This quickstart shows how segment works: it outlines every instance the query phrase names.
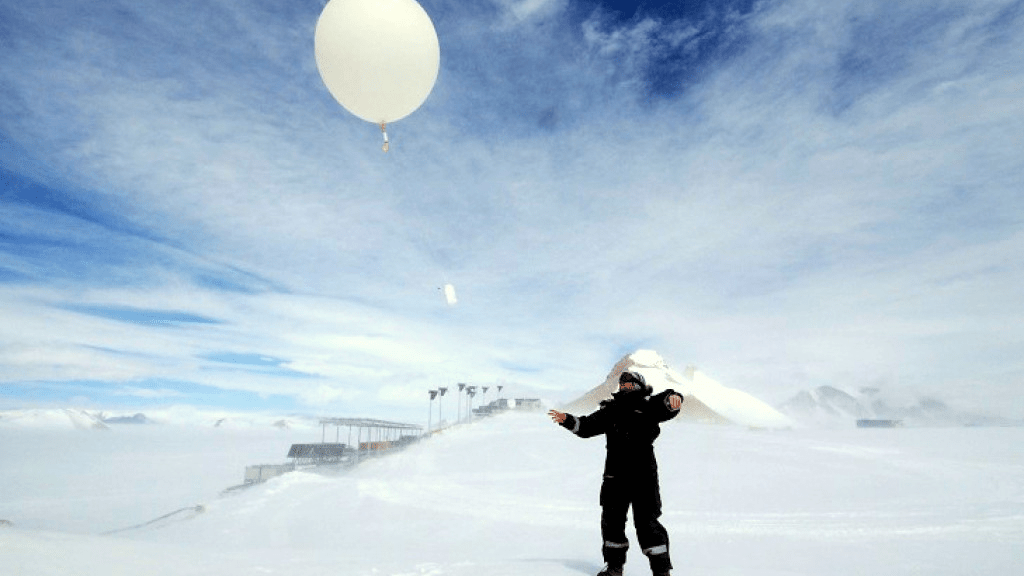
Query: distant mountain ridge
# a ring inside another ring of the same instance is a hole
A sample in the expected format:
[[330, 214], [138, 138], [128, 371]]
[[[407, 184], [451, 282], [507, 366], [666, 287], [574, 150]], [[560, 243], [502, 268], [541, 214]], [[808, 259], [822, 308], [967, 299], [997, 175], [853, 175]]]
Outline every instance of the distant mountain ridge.
[[168, 425], [233, 429], [264, 428], [310, 430], [318, 428], [318, 418], [313, 416], [272, 414], [236, 413], [214, 410], [204, 410], [183, 406], [156, 409], [133, 413], [121, 413], [65, 408], [43, 408], [0, 410], [0, 428], [15, 428], [95, 430], [109, 430], [113, 427], [122, 427]]
[[151, 422], [145, 414], [141, 413], [137, 413], [132, 416], [121, 416], [103, 417], [102, 421], [107, 424], [147, 424]]
[[99, 415], [82, 410], [72, 409], [30, 409], [26, 410], [14, 410], [0, 411], [0, 425], [37, 428], [56, 428], [90, 430], [100, 430], [109, 428]]
[[802, 391], [777, 407], [781, 412], [802, 423], [815, 425], [834, 426], [854, 425], [857, 420], [868, 419], [883, 420], [898, 420], [908, 425], [1007, 425], [1013, 423], [998, 417], [968, 413], [954, 409], [940, 399], [927, 396], [916, 398], [894, 396], [872, 387], [862, 388], [856, 395], [831, 386], [824, 385], [813, 389]]

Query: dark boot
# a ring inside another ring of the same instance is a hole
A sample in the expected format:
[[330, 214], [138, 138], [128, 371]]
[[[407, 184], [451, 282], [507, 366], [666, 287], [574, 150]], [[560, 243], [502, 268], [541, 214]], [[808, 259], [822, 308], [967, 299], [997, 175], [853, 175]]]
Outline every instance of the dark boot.
[[617, 565], [606, 564], [602, 570], [598, 572], [596, 576], [623, 576], [623, 566]]

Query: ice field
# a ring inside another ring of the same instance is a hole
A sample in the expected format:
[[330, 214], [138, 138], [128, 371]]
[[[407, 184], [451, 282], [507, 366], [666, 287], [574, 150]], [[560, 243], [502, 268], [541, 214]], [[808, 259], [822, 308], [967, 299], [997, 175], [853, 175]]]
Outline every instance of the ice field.
[[[217, 428], [165, 425], [115, 426], [105, 430], [0, 427], [0, 518], [12, 524], [0, 527], [0, 569], [5, 575], [152, 575], [504, 575], [575, 576], [594, 573], [601, 567], [598, 494], [604, 452], [602, 439], [581, 440], [550, 422], [541, 412], [505, 414], [447, 430], [402, 452], [364, 462], [352, 470], [296, 471], [244, 490], [221, 494], [224, 488], [241, 482], [246, 464], [282, 462], [289, 443], [319, 441], [320, 429]], [[1009, 575], [1024, 570], [1024, 428], [927, 428], [758, 431], [741, 427], [668, 423], [656, 444], [675, 575]], [[630, 529], [632, 544], [626, 575], [650, 574]], [[138, 525], [183, 508], [187, 510], [142, 528], [106, 533]]]

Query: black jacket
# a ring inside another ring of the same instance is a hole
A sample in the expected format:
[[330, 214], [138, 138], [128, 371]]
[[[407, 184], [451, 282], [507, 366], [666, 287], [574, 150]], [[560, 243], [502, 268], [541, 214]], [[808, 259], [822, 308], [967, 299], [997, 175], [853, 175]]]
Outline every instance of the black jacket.
[[601, 402], [599, 409], [590, 415], [578, 417], [568, 414], [561, 425], [582, 438], [588, 438], [605, 433], [607, 452], [604, 472], [605, 478], [622, 478], [626, 479], [640, 475], [657, 474], [653, 443], [660, 434], [659, 424], [676, 416], [679, 412], [670, 408], [668, 402], [669, 395], [677, 394], [674, 390], [668, 389], [656, 395], [647, 396], [648, 391], [622, 391], [614, 394], [612, 399]]

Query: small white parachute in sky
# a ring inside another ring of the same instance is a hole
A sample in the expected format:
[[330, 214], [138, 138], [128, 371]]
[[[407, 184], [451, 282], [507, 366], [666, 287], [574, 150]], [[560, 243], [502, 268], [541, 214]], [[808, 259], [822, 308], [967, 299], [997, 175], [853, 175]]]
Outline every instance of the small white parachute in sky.
[[449, 306], [454, 306], [457, 302], [457, 300], [454, 286], [450, 283], [446, 283], [442, 289], [444, 293], [446, 301]]
[[439, 72], [440, 50], [437, 34], [429, 16], [416, 0], [330, 0], [323, 9], [316, 26], [314, 42], [317, 68], [328, 90], [341, 105], [357, 117], [380, 126], [384, 136], [384, 152], [388, 150], [386, 124], [400, 119], [412, 113], [423, 103], [432, 90]]

